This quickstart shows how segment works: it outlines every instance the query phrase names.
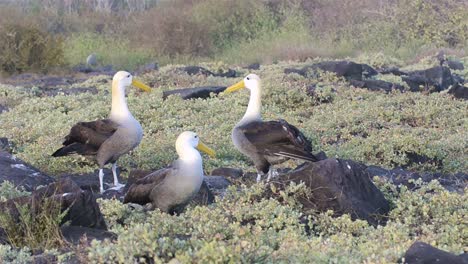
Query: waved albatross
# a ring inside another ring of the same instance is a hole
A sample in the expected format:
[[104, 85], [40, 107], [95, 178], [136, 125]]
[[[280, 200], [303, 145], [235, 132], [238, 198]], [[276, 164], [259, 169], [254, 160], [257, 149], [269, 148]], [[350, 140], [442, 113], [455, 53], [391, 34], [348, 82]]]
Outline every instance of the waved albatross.
[[112, 105], [110, 115], [108, 119], [102, 119], [90, 122], [79, 122], [72, 127], [69, 134], [65, 137], [64, 146], [53, 153], [53, 157], [66, 156], [72, 154], [79, 154], [85, 156], [91, 156], [95, 158], [99, 166], [100, 193], [104, 193], [103, 182], [103, 168], [107, 163], [112, 163], [112, 169], [114, 180], [114, 189], [118, 189], [124, 186], [119, 183], [117, 176], [117, 167], [116, 163], [120, 156], [127, 153], [140, 144], [143, 135], [143, 131], [141, 125], [133, 116], [128, 109], [125, 96], [126, 87], [132, 85], [145, 91], [151, 91], [150, 87], [134, 79], [130, 73], [123, 71], [119, 71], [114, 75], [112, 83]]
[[202, 163], [202, 158], [197, 149], [204, 152], [214, 158], [215, 152], [200, 141], [196, 133], [188, 131], [185, 131], [178, 136], [175, 146], [179, 158], [168, 167], [156, 171], [138, 180], [133, 184], [130, 187], [124, 198], [124, 203], [135, 203], [144, 205], [148, 203], [152, 203], [152, 208], [158, 208], [162, 211], [168, 213], [180, 212], [183, 208], [200, 189], [204, 177]]
[[245, 88], [250, 89], [250, 97], [247, 109], [243, 117], [234, 128], [232, 132], [232, 139], [233, 143], [238, 150], [252, 160], [257, 170], [257, 183], [266, 173], [268, 176], [267, 181], [277, 173], [270, 165], [279, 163], [291, 158], [314, 162], [319, 160], [311, 153], [312, 149], [310, 141], [294, 126], [281, 119], [277, 121], [262, 121], [261, 114], [261, 80], [256, 74], [250, 74], [241, 81], [227, 88], [224, 93], [230, 93]]

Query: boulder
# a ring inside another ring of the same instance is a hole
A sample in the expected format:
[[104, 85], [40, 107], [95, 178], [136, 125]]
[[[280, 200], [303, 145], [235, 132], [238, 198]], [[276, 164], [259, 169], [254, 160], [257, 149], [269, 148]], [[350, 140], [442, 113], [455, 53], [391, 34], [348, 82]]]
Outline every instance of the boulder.
[[322, 70], [322, 71], [333, 72], [338, 76], [346, 78], [348, 80], [362, 80], [363, 75], [367, 77], [372, 76], [378, 74], [378, 72], [368, 65], [364, 64], [360, 64], [350, 61], [326, 61], [304, 67], [299, 69], [288, 68], [283, 71], [287, 74], [290, 73], [297, 73], [301, 75], [306, 76], [309, 71]]
[[411, 246], [406, 252], [404, 256], [401, 261], [402, 263], [415, 264], [445, 263], [456, 264], [468, 264], [468, 259], [462, 256], [458, 256], [452, 253], [447, 252], [436, 248], [424, 242], [417, 241], [411, 245]]
[[11, 182], [16, 187], [21, 187], [25, 190], [29, 192], [35, 190], [38, 186], [42, 186], [47, 185], [54, 182], [55, 179], [41, 172], [37, 169], [16, 157], [5, 151], [0, 151], [0, 183], [7, 181]]
[[409, 85], [411, 91], [421, 91], [420, 86], [422, 86], [424, 90], [428, 90], [434, 92], [439, 92], [446, 89], [451, 85], [455, 83], [454, 82], [450, 69], [446, 67], [440, 66], [435, 67], [424, 70], [409, 72], [407, 76], [403, 76], [402, 79], [404, 81]]
[[303, 209], [307, 211], [311, 210], [323, 212], [332, 209], [337, 216], [348, 213], [354, 219], [360, 219], [367, 220], [370, 224], [375, 225], [385, 222], [383, 216], [387, 215], [390, 209], [389, 204], [382, 193], [372, 182], [369, 174], [365, 171], [366, 166], [349, 160], [333, 159], [326, 159], [313, 163], [307, 162], [286, 174], [279, 177], [272, 182], [278, 188], [283, 188], [291, 182], [299, 183], [303, 182], [311, 191], [311, 195], [307, 197], [300, 197], [299, 200], [303, 205]]
[[1, 104], [0, 105], [0, 114], [4, 112], [6, 112], [10, 109], [8, 107]]
[[91, 245], [90, 244], [92, 240], [97, 240], [102, 241], [106, 239], [113, 241], [117, 239], [117, 235], [115, 233], [100, 229], [76, 226], [62, 226], [61, 229], [62, 234], [66, 241], [72, 244], [77, 245], [85, 241], [87, 245]]
[[207, 86], [203, 87], [187, 88], [173, 90], [165, 91], [163, 93], [163, 99], [165, 99], [170, 95], [177, 95], [184, 99], [184, 100], [196, 98], [208, 98], [210, 97], [210, 93], [213, 93], [218, 94], [224, 91], [227, 87], [225, 86]]
[[260, 68], [260, 64], [258, 63], [253, 63], [251, 64], [250, 64], [244, 67], [245, 69], [252, 70], [259, 70]]
[[237, 72], [235, 70], [229, 69], [225, 72], [218, 71], [218, 73], [215, 73], [205, 68], [198, 66], [184, 66], [186, 67], [181, 67], [176, 70], [184, 72], [190, 75], [202, 75], [207, 76], [226, 77], [231, 78], [237, 76]]
[[221, 167], [222, 168], [217, 168], [212, 171], [211, 174], [217, 176], [215, 175], [223, 176], [229, 178], [240, 178], [243, 176], [243, 172], [242, 169], [233, 168]]
[[383, 68], [378, 71], [381, 74], [392, 74], [398, 76], [406, 75], [409, 73], [400, 70], [396, 67], [391, 67], [387, 68]]
[[388, 170], [377, 166], [366, 166], [368, 167], [364, 170], [372, 177], [376, 176], [388, 179], [391, 182], [396, 185], [403, 185], [413, 189], [415, 185], [409, 181], [421, 178], [423, 182], [429, 182], [433, 180], [437, 180], [445, 188], [450, 191], [455, 191], [462, 192], [468, 185], [468, 174], [464, 173], [448, 174], [437, 173], [427, 172], [412, 172], [401, 168], [397, 168]]
[[456, 98], [466, 100], [468, 99], [468, 87], [465, 86], [458, 83], [457, 83], [453, 85], [448, 89], [448, 93], [453, 95]]
[[361, 80], [363, 81], [355, 80], [350, 80], [350, 83], [354, 86], [360, 88], [365, 88], [372, 91], [384, 91], [388, 93], [394, 90], [404, 91], [404, 87], [401, 85], [381, 80], [374, 80], [370, 79], [368, 80]]
[[208, 189], [215, 195], [225, 196], [224, 195], [226, 190], [231, 184], [231, 182], [224, 177], [222, 176], [204, 176], [204, 181], [207, 185]]
[[83, 191], [69, 178], [62, 178], [62, 179], [45, 187], [40, 188], [32, 192], [31, 196], [25, 196], [12, 199], [0, 203], [0, 208], [5, 211], [6, 211], [15, 219], [19, 219], [19, 214], [18, 209], [22, 206], [27, 205], [34, 212], [38, 212], [38, 210], [43, 210], [44, 204], [50, 202], [55, 203], [60, 207], [62, 212], [67, 211], [66, 215], [62, 218], [62, 224], [67, 222], [74, 226], [79, 226], [103, 229], [107, 229], [106, 224], [95, 197], [90, 191]]
[[379, 72], [369, 65], [367, 64], [361, 64], [362, 68], [362, 73], [363, 77], [368, 78], [372, 77], [379, 74]]
[[464, 66], [462, 62], [458, 60], [447, 60], [446, 62], [448, 67], [453, 70], [464, 70]]

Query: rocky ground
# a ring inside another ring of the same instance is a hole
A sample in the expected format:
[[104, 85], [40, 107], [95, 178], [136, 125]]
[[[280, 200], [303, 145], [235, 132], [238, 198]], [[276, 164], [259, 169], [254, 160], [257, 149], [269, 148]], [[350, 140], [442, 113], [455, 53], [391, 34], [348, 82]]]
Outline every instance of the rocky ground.
[[[423, 184], [435, 180], [449, 192], [463, 195], [467, 189], [468, 177], [467, 171], [419, 171], [412, 169], [411, 164], [429, 164], [434, 168], [444, 168], [443, 162], [432, 157], [407, 150], [408, 166], [390, 167], [368, 164], [362, 161], [324, 156], [320, 162], [281, 167], [279, 177], [270, 182], [263, 195], [264, 200], [270, 198], [285, 202], [283, 194], [291, 184], [303, 184], [310, 192], [295, 198], [300, 205], [301, 221], [307, 224], [310, 219], [303, 217], [311, 212], [325, 213], [332, 209], [334, 218], [349, 214], [352, 220], [364, 220], [372, 227], [385, 226], [394, 207], [385, 192], [374, 183], [380, 181], [391, 184], [396, 192], [401, 188], [416, 190]], [[126, 190], [133, 181], [160, 167], [152, 166], [140, 170], [137, 166], [123, 167], [127, 174], [127, 186], [119, 191], [108, 190], [102, 195], [98, 193], [98, 180], [96, 171], [84, 173], [74, 172], [50, 173], [51, 169], [43, 165], [46, 171], [36, 168], [16, 155], [21, 148], [18, 138], [0, 138], [0, 183], [8, 181], [16, 187], [31, 194], [6, 200], [1, 203], [2, 209], [20, 221], [20, 205], [28, 205], [32, 208], [40, 208], [40, 204], [51, 200], [59, 204], [65, 215], [62, 220], [61, 231], [65, 240], [75, 246], [90, 245], [91, 239], [117, 241], [120, 233], [110, 229], [97, 200], [122, 201]], [[296, 74], [305, 78], [314, 78], [323, 72], [330, 72], [339, 77], [343, 77], [345, 85], [380, 93], [439, 93], [445, 97], [447, 92], [455, 100], [466, 100], [468, 96], [463, 64], [453, 60], [441, 61], [439, 65], [419, 70], [409, 70], [392, 67], [375, 68], [367, 64], [348, 61], [324, 61], [283, 69], [285, 76]], [[113, 72], [111, 68], [99, 69], [77, 69], [79, 73], [68, 76], [55, 76], [24, 74], [1, 80], [5, 84], [18, 87], [16, 92], [32, 93], [35, 97], [74, 96], [82, 94], [101, 95], [99, 88], [85, 83], [89, 77], [99, 75], [111, 76]], [[231, 186], [241, 188], [242, 184], [253, 185], [252, 170], [233, 166], [212, 167], [199, 193], [190, 206], [205, 206], [222, 200]], [[406, 263], [432, 263], [437, 260], [441, 263], [468, 263], [465, 246], [465, 255], [453, 254], [416, 240], [400, 258]], [[226, 85], [210, 85], [195, 87], [183, 87], [184, 80], [176, 90], [167, 89], [162, 94], [162, 99], [173, 100], [173, 95], [180, 96], [183, 100], [196, 99], [208, 99], [224, 90]], [[198, 66], [174, 67], [174, 71], [199, 78], [223, 78], [224, 83], [234, 83], [247, 69], [227, 69], [215, 71]], [[320, 94], [320, 83], [306, 84], [305, 92], [308, 96], [320, 98], [319, 103], [327, 103], [328, 99]], [[16, 103], [6, 101], [5, 96], [0, 101], [0, 117], [14, 108]], [[41, 263], [58, 262], [56, 255], [49, 255], [38, 252], [35, 260]], [[402, 82], [393, 82], [374, 78], [378, 75], [389, 75], [401, 77]], [[158, 70], [156, 64], [142, 67], [141, 73], [148, 72], [155, 74]], [[3, 229], [0, 239], [4, 244], [11, 244]], [[105, 170], [105, 182], [109, 185], [112, 177], [110, 171]], [[261, 65], [249, 65], [249, 69], [259, 70]], [[149, 81], [156, 85], [161, 81], [156, 78]], [[466, 202], [460, 213], [466, 214]], [[107, 77], [98, 83], [107, 83]], [[460, 223], [461, 230], [467, 226]], [[76, 262], [83, 261], [75, 257]]]

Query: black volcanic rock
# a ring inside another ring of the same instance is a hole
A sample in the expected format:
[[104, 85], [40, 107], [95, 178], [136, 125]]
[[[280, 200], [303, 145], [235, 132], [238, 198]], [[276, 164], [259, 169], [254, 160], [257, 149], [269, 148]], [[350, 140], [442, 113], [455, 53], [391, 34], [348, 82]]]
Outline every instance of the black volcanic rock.
[[283, 71], [287, 74], [290, 73], [297, 73], [301, 75], [306, 76], [308, 71], [323, 70], [321, 71], [334, 72], [338, 76], [346, 78], [348, 80], [362, 80], [363, 76], [367, 77], [372, 76], [378, 74], [378, 72], [368, 65], [364, 64], [360, 64], [350, 61], [326, 61], [318, 63], [312, 65], [306, 66], [300, 69], [288, 68]]
[[453, 95], [454, 97], [459, 99], [468, 100], [468, 87], [465, 86], [458, 83], [456, 83], [449, 88], [448, 93]]
[[361, 88], [365, 88], [372, 91], [380, 91], [391, 92], [392, 90], [396, 90], [403, 91], [404, 87], [401, 85], [381, 80], [375, 80], [369, 79], [367, 80], [361, 80], [363, 81], [355, 80], [351, 80], [350, 82], [353, 86]]
[[462, 256], [458, 256], [454, 254], [441, 250], [430, 245], [424, 242], [416, 241], [406, 252], [402, 260], [402, 262], [410, 264], [430, 264], [434, 263], [447, 264], [468, 264], [468, 259]]
[[424, 70], [409, 72], [407, 76], [403, 76], [402, 79], [404, 81], [409, 85], [411, 91], [421, 91], [420, 85], [425, 90], [429, 90], [433, 87], [435, 89], [434, 92], [439, 92], [446, 89], [451, 85], [455, 83], [454, 82], [450, 69], [446, 67], [440, 66], [435, 67]]
[[207, 86], [205, 87], [185, 88], [166, 91], [163, 92], [163, 99], [165, 99], [170, 95], [178, 95], [185, 100], [189, 99], [198, 98], [208, 98], [210, 97], [210, 93], [213, 93], [218, 94], [224, 91], [227, 87], [225, 86]]
[[41, 172], [29, 164], [15, 157], [9, 153], [5, 151], [0, 151], [0, 183], [5, 181], [9, 181], [16, 187], [23, 187], [27, 191], [31, 191], [35, 190], [38, 186], [42, 186], [47, 185], [54, 182], [55, 179]]
[[381, 192], [372, 182], [369, 173], [365, 172], [366, 166], [349, 160], [333, 159], [326, 159], [318, 162], [305, 163], [294, 170], [277, 178], [272, 182], [279, 188], [289, 185], [290, 182], [298, 183], [303, 182], [312, 192], [310, 196], [306, 197], [300, 197], [299, 200], [302, 203], [305, 210], [315, 210], [323, 212], [329, 210], [333, 210], [336, 216], [349, 213], [353, 219], [360, 219], [367, 220], [370, 224], [375, 225], [384, 221], [383, 217], [389, 212], [389, 204]]

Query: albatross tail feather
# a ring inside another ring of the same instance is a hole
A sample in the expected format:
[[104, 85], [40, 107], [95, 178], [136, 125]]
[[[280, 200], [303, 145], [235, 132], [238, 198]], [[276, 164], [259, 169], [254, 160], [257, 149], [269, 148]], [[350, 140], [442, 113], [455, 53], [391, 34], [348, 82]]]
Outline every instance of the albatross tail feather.
[[96, 154], [96, 150], [86, 145], [78, 143], [74, 143], [60, 148], [54, 152], [51, 156], [55, 157], [66, 156], [73, 154], [89, 155], [93, 155]]

